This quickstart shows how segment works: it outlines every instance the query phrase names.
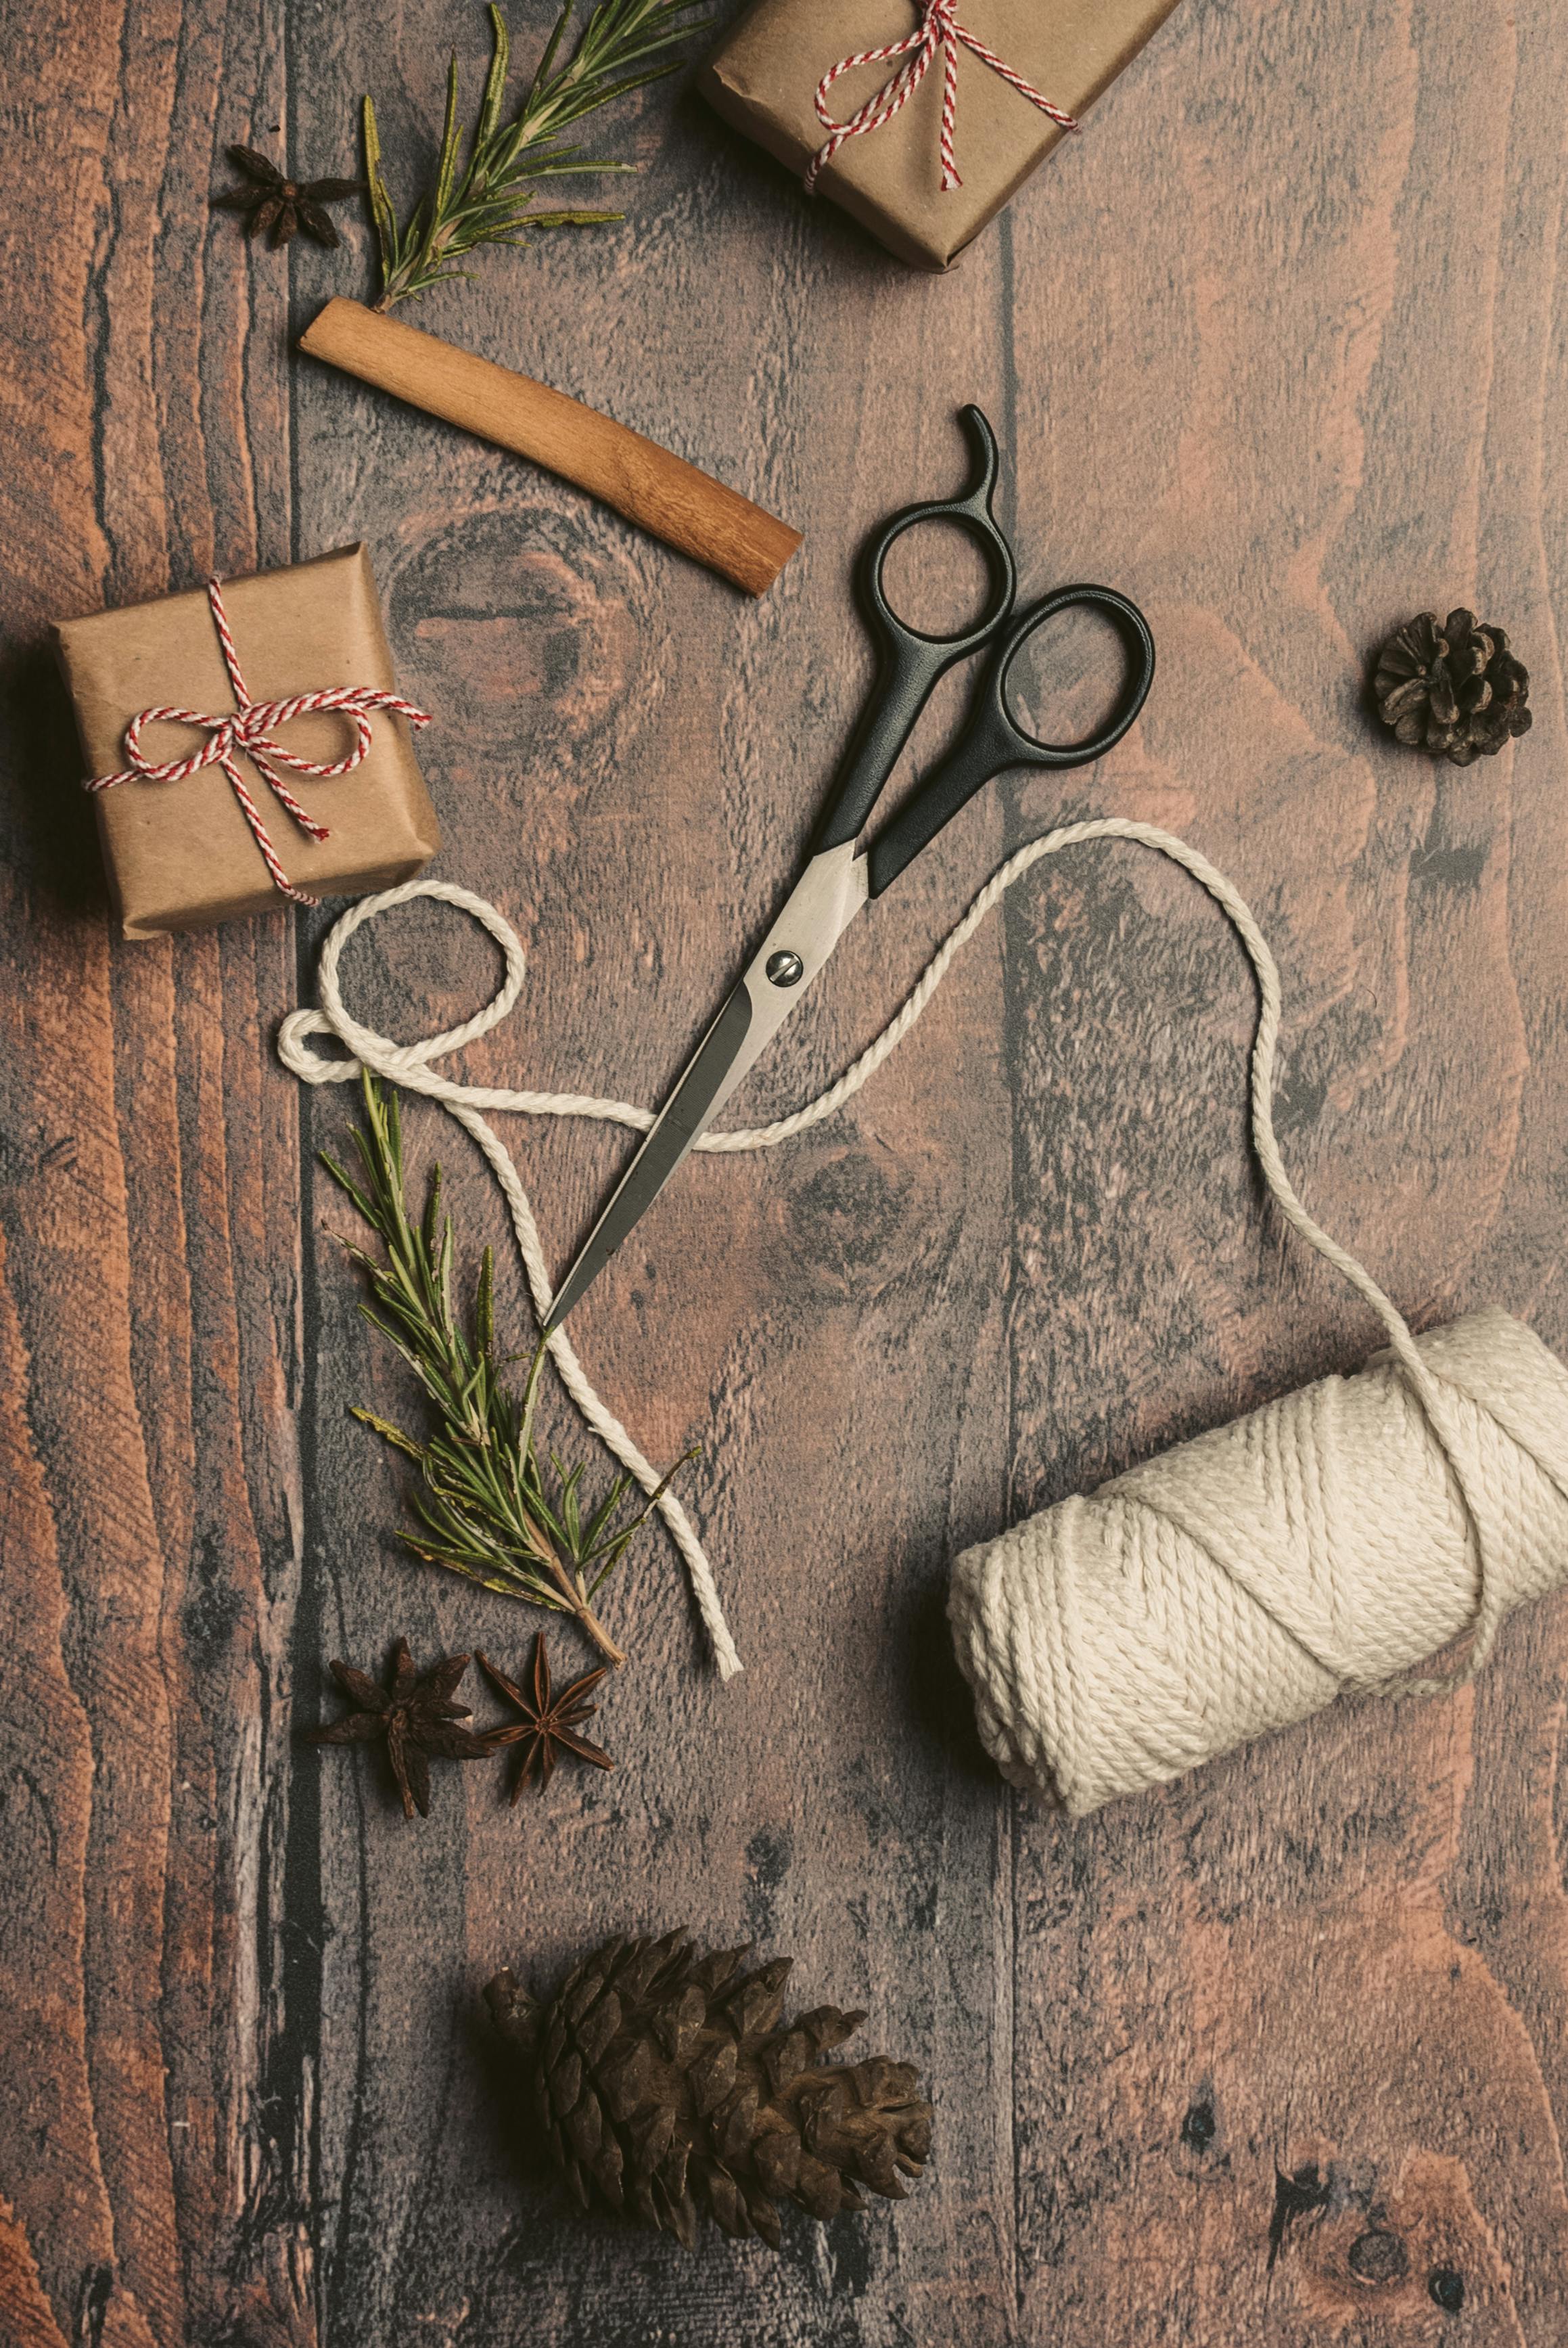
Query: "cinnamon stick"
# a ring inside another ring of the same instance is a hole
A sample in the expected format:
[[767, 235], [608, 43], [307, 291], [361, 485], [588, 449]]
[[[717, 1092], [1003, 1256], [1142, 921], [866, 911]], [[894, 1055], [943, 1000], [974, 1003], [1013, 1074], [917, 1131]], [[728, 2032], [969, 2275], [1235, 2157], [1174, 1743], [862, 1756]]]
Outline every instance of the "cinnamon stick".
[[664, 448], [565, 395], [349, 299], [331, 300], [301, 338], [301, 348], [378, 387], [537, 462], [602, 499], [629, 520], [756, 596], [764, 592], [802, 541], [800, 533]]

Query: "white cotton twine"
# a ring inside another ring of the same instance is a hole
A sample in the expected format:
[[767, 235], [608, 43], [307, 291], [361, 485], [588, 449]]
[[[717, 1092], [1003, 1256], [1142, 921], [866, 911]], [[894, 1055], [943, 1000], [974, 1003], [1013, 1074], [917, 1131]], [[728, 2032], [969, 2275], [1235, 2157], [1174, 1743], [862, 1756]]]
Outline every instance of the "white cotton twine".
[[[1353, 1378], [1330, 1378], [1175, 1449], [965, 1554], [955, 1564], [949, 1607], [958, 1657], [974, 1690], [982, 1738], [1006, 1776], [1079, 1817], [1117, 1795], [1163, 1782], [1252, 1736], [1302, 1717], [1342, 1692], [1395, 1680], [1467, 1629], [1469, 1653], [1449, 1676], [1401, 1681], [1411, 1693], [1450, 1689], [1474, 1675], [1511, 1609], [1568, 1578], [1568, 1373], [1526, 1328], [1498, 1310], [1478, 1313], [1418, 1339], [1368, 1272], [1312, 1220], [1289, 1185], [1270, 1113], [1281, 991], [1276, 963], [1246, 903], [1197, 850], [1157, 828], [1114, 817], [1062, 827], [1020, 848], [984, 885], [885, 1030], [832, 1086], [790, 1116], [764, 1128], [702, 1136], [695, 1148], [710, 1152], [771, 1148], [821, 1120], [855, 1095], [911, 1031], [957, 953], [1011, 883], [1043, 859], [1091, 839], [1124, 839], [1156, 850], [1185, 870], [1225, 911], [1254, 966], [1260, 1001], [1250, 1068], [1252, 1142], [1266, 1185], [1288, 1223], [1357, 1290], [1385, 1326], [1389, 1347]], [[337, 922], [321, 949], [319, 1011], [297, 1010], [282, 1021], [277, 1046], [284, 1064], [309, 1084], [352, 1081], [364, 1069], [443, 1104], [477, 1144], [502, 1187], [537, 1313], [548, 1314], [552, 1292], [532, 1208], [511, 1158], [481, 1111], [587, 1117], [648, 1130], [653, 1113], [613, 1098], [465, 1086], [435, 1074], [429, 1065], [497, 1025], [516, 1003], [527, 970], [520, 941], [493, 905], [452, 883], [418, 880], [358, 901]], [[367, 920], [420, 897], [469, 912], [501, 947], [507, 975], [495, 998], [466, 1024], [403, 1046], [356, 1022], [343, 1003], [338, 969], [345, 943]], [[706, 1558], [683, 1508], [671, 1492], [657, 1504], [683, 1558], [720, 1675], [741, 1669]], [[593, 1390], [563, 1330], [548, 1348], [581, 1416], [647, 1492], [660, 1475]], [[333, 1035], [352, 1056], [324, 1061], [306, 1039]]]
[[1447, 1679], [1405, 1679], [1407, 1689], [1435, 1693], [1473, 1675], [1508, 1611], [1561, 1583], [1568, 1568], [1568, 1374], [1526, 1326], [1495, 1308], [1474, 1313], [1417, 1340], [1421, 1391], [1403, 1354], [1379, 1355], [1356, 1376], [1328, 1378], [1185, 1444], [960, 1556], [954, 1567], [949, 1608], [958, 1661], [974, 1691], [981, 1738], [1005, 1776], [1076, 1817], [1162, 1782], [1326, 1705], [1338, 1694], [1400, 1678], [1467, 1627], [1472, 1633], [1464, 1665]]

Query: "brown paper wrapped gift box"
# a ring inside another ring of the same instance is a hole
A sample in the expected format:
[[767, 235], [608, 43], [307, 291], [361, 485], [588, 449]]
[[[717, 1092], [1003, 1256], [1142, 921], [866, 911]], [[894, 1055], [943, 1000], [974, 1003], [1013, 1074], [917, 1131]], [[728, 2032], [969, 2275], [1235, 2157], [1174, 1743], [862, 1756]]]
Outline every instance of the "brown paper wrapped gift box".
[[[129, 781], [95, 796], [104, 854], [125, 936], [138, 939], [279, 909], [288, 902], [275, 888], [222, 768], [213, 764], [178, 782]], [[238, 761], [290, 880], [313, 895], [356, 895], [414, 877], [440, 846], [437, 823], [401, 716], [375, 711], [371, 749], [356, 770], [329, 781], [282, 771], [291, 790], [331, 835], [318, 843], [300, 829], [243, 757]], [[357, 544], [277, 571], [222, 581], [223, 602], [247, 689], [257, 703], [337, 685], [395, 689], [395, 680], [367, 551]], [[151, 705], [179, 705], [216, 716], [235, 705], [206, 592], [199, 590], [59, 624], [55, 633], [90, 775], [121, 770], [128, 720]], [[292, 720], [277, 737], [296, 756], [326, 763], [339, 759], [354, 742], [353, 721], [341, 713], [311, 712]], [[202, 739], [191, 728], [165, 724], [147, 728], [142, 748], [154, 762], [188, 755]]]
[[[946, 270], [1066, 133], [967, 48], [958, 57], [955, 149], [962, 187], [942, 191], [938, 141], [943, 75], [939, 55], [901, 111], [881, 128], [846, 141], [817, 184], [899, 258], [917, 267]], [[800, 175], [828, 137], [815, 110], [815, 91], [823, 76], [838, 59], [906, 38], [921, 22], [921, 0], [757, 0], [703, 69], [700, 87], [717, 110]], [[1056, 106], [1078, 119], [1130, 62], [1177, 4], [1177, 0], [962, 0], [958, 18], [993, 52]], [[835, 85], [828, 102], [837, 119], [845, 119], [903, 64], [901, 59], [858, 67]]]

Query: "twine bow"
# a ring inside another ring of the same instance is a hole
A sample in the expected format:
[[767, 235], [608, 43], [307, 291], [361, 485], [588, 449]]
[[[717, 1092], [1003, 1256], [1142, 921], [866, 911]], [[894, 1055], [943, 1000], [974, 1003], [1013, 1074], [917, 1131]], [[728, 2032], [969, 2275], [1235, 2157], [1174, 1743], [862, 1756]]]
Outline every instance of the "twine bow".
[[[391, 709], [419, 728], [431, 722], [428, 715], [395, 693], [366, 686], [331, 687], [258, 704], [250, 698], [224, 609], [218, 576], [208, 580], [206, 591], [236, 705], [234, 712], [211, 714], [175, 705], [154, 705], [139, 711], [128, 721], [124, 735], [125, 770], [87, 779], [84, 788], [96, 794], [131, 781], [174, 782], [215, 763], [221, 768], [242, 811], [276, 889], [288, 899], [306, 906], [319, 901], [290, 882], [236, 760], [246, 754], [285, 810], [310, 838], [323, 842], [331, 833], [304, 810], [272, 762], [276, 761], [299, 774], [322, 780], [339, 778], [358, 768], [373, 746], [372, 712]], [[274, 731], [300, 715], [322, 711], [340, 711], [353, 720], [355, 742], [344, 757], [330, 763], [299, 757], [273, 738]], [[176, 723], [205, 730], [209, 737], [200, 748], [185, 757], [155, 764], [141, 752], [140, 736], [148, 724]]]
[[[829, 136], [813, 158], [803, 180], [807, 192], [814, 192], [818, 176], [849, 139], [881, 128], [901, 109], [921, 83], [939, 50], [943, 59], [943, 91], [939, 139], [942, 190], [948, 192], [963, 184], [954, 160], [953, 144], [958, 50], [965, 46], [1064, 130], [1077, 130], [1078, 123], [1014, 70], [957, 18], [957, 0], [926, 0], [921, 25], [903, 40], [846, 56], [826, 71], [815, 92], [815, 112]], [[907, 61], [851, 118], [841, 122], [830, 112], [826, 100], [836, 80], [858, 66], [901, 58]]]

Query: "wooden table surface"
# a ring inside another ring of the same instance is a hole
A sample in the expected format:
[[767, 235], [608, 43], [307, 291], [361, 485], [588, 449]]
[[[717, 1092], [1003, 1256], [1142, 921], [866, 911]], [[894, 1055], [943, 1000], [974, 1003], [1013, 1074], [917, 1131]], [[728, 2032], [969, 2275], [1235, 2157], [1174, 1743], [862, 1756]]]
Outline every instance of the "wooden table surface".
[[[208, 195], [247, 139], [309, 174], [354, 170], [358, 94], [372, 88], [405, 191], [436, 119], [454, 37], [473, 94], [484, 14], [434, 0], [3, 0], [4, 982], [0, 989], [0, 1490], [5, 1494], [4, 1877], [0, 1880], [0, 2334], [26, 2348], [1237, 2348], [1237, 2343], [1568, 2342], [1568, 1804], [1561, 1780], [1568, 1602], [1511, 1626], [1471, 1693], [1342, 1707], [1157, 1795], [1071, 1828], [997, 1781], [949, 1658], [942, 1608], [948, 1560], [966, 1543], [1330, 1368], [1375, 1342], [1368, 1316], [1264, 1211], [1244, 1134], [1247, 973], [1212, 907], [1179, 874], [1127, 848], [1089, 848], [1019, 888], [968, 949], [916, 1036], [845, 1113], [763, 1157], [695, 1163], [575, 1323], [589, 1370], [650, 1452], [704, 1447], [686, 1479], [747, 1673], [723, 1687], [709, 1667], [676, 1559], [648, 1537], [607, 1597], [633, 1657], [600, 1717], [614, 1775], [559, 1777], [548, 1800], [509, 1811], [490, 1772], [447, 1770], [409, 1828], [354, 1756], [302, 1750], [297, 1731], [331, 1709], [326, 1660], [376, 1662], [405, 1630], [423, 1660], [454, 1647], [522, 1661], [536, 1617], [400, 1555], [400, 1477], [347, 1406], [412, 1406], [355, 1294], [316, 1150], [343, 1145], [352, 1103], [279, 1067], [280, 1016], [308, 997], [325, 911], [128, 946], [111, 932], [49, 622], [364, 538], [382, 587], [404, 688], [436, 713], [422, 753], [447, 844], [437, 870], [494, 898], [530, 956], [525, 999], [464, 1057], [479, 1081], [563, 1085], [655, 1101], [785, 881], [869, 673], [848, 592], [853, 550], [889, 508], [961, 478], [955, 409], [977, 398], [996, 419], [1025, 589], [1102, 577], [1150, 614], [1162, 669], [1143, 721], [1099, 769], [985, 792], [863, 923], [736, 1107], [751, 1122], [797, 1102], [880, 1027], [936, 941], [1010, 847], [1067, 813], [1120, 812], [1198, 843], [1258, 909], [1286, 973], [1281, 1132], [1307, 1201], [1423, 1323], [1495, 1300], [1568, 1346], [1568, 869], [1563, 646], [1568, 543], [1561, 389], [1568, 16], [1550, 0], [1191, 0], [950, 278], [899, 267], [666, 84], [606, 129], [645, 164], [624, 226], [492, 255], [410, 317], [603, 406], [795, 521], [805, 546], [754, 605], [528, 467], [290, 355], [291, 333], [370, 280], [364, 229], [337, 254], [250, 250]], [[475, 1989], [500, 1962], [546, 1982], [597, 1935], [688, 1924], [794, 1957], [802, 2002], [864, 2005], [866, 2044], [918, 2059], [938, 2112], [936, 2159], [907, 2202], [825, 2229], [789, 2222], [782, 2255], [586, 2225], [519, 2165]], [[1368, 723], [1365, 659], [1414, 610], [1476, 602], [1511, 630], [1533, 675], [1534, 731], [1467, 773], [1399, 752]], [[495, 982], [494, 956], [459, 915], [415, 909], [358, 945], [352, 997], [380, 1025], [424, 1035], [467, 1014]], [[624, 1158], [613, 1128], [508, 1125], [559, 1266]], [[410, 1113], [411, 1151], [441, 1155], [471, 1259], [505, 1234], [498, 1195], [438, 1112]], [[1066, 645], [1056, 682], [1086, 707], [1089, 645]], [[500, 1313], [514, 1343], [528, 1327], [508, 1262]], [[510, 5], [527, 56], [549, 10]]]

